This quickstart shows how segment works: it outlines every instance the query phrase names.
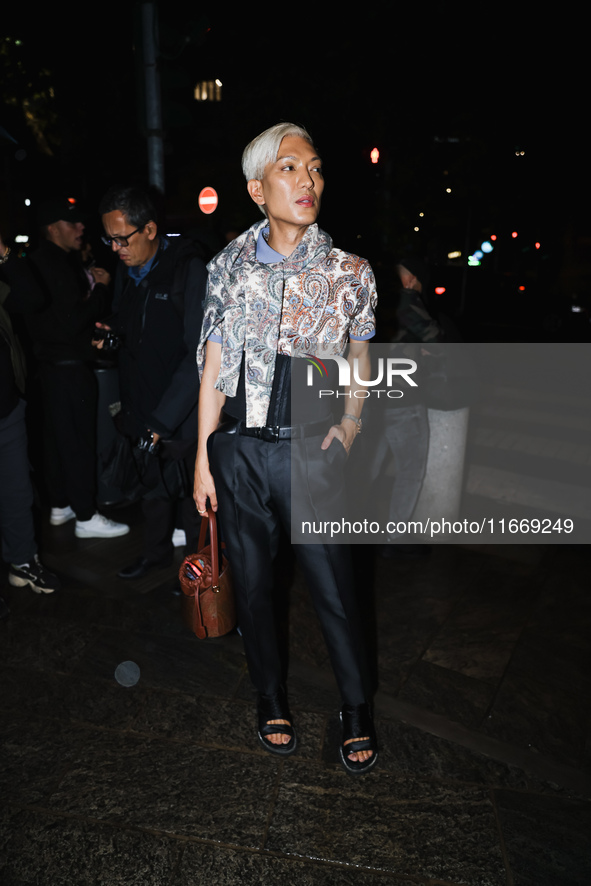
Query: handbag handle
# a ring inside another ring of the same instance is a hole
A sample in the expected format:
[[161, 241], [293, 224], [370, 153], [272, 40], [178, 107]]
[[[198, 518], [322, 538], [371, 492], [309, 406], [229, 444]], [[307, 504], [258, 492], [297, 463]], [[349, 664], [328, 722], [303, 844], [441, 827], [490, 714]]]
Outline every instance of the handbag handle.
[[214, 593], [219, 593], [219, 555], [217, 529], [217, 517], [211, 508], [207, 508], [207, 514], [202, 516], [202, 520], [199, 537], [198, 550], [204, 549], [207, 532], [209, 529], [209, 534], [211, 553], [212, 589]]

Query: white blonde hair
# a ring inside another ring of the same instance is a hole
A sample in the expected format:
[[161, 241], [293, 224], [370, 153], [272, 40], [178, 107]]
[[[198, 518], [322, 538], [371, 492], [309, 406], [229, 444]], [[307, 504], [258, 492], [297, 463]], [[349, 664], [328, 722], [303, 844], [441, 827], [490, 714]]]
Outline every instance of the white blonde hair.
[[279, 123], [266, 130], [250, 142], [244, 150], [242, 157], [242, 169], [247, 181], [254, 179], [261, 180], [263, 176], [265, 166], [271, 162], [276, 162], [281, 142], [286, 136], [296, 136], [304, 139], [313, 145], [312, 139], [308, 132], [302, 127], [291, 123]]
[[[242, 170], [247, 182], [251, 180], [262, 180], [266, 164], [276, 162], [282, 140], [289, 135], [303, 138], [313, 146], [312, 138], [304, 128], [295, 124], [286, 122], [274, 125], [260, 134], [247, 145], [242, 156]], [[267, 217], [265, 205], [259, 205], [261, 212]]]

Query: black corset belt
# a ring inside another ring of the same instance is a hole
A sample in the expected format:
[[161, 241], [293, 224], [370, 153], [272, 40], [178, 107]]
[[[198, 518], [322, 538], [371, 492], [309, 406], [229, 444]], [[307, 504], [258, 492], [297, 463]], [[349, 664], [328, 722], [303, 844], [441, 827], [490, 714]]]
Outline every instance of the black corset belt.
[[277, 443], [282, 440], [296, 439], [313, 436], [318, 436], [327, 432], [333, 422], [332, 415], [318, 421], [285, 427], [275, 426], [247, 427], [244, 421], [236, 418], [222, 411], [221, 418], [221, 423], [217, 430], [222, 433], [253, 437], [264, 441]]

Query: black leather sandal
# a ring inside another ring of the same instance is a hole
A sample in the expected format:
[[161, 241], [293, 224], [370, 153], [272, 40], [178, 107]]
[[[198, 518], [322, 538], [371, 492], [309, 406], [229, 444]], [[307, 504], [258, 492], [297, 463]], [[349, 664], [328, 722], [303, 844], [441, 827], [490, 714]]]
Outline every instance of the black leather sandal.
[[[271, 696], [259, 695], [257, 708], [258, 720], [258, 737], [263, 747], [271, 753], [282, 756], [289, 756], [295, 752], [297, 745], [297, 736], [293, 726], [285, 724], [268, 724], [272, 720], [287, 720], [291, 725], [292, 719], [284, 692]], [[266, 737], [273, 734], [282, 734], [290, 736], [290, 741], [285, 744], [275, 744]]]
[[[377, 744], [377, 738], [369, 706], [366, 702], [358, 706], [344, 705], [340, 713], [342, 728], [342, 742], [339, 749], [341, 761], [345, 769], [352, 775], [361, 775], [371, 770], [376, 764], [378, 755]], [[374, 754], [366, 761], [352, 761], [348, 755], [352, 753], [357, 753], [364, 750], [372, 750]], [[345, 742], [351, 739], [355, 739], [346, 745]], [[362, 736], [369, 736], [362, 740]]]

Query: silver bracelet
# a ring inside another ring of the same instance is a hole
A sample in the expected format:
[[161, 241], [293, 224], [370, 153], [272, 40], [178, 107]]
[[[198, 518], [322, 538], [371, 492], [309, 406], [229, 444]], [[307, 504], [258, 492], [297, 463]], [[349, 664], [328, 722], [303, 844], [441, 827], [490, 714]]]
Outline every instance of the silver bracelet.
[[360, 433], [362, 428], [362, 422], [361, 418], [349, 413], [344, 413], [341, 419], [341, 423], [345, 419], [349, 419], [355, 422], [357, 426], [357, 433]]

